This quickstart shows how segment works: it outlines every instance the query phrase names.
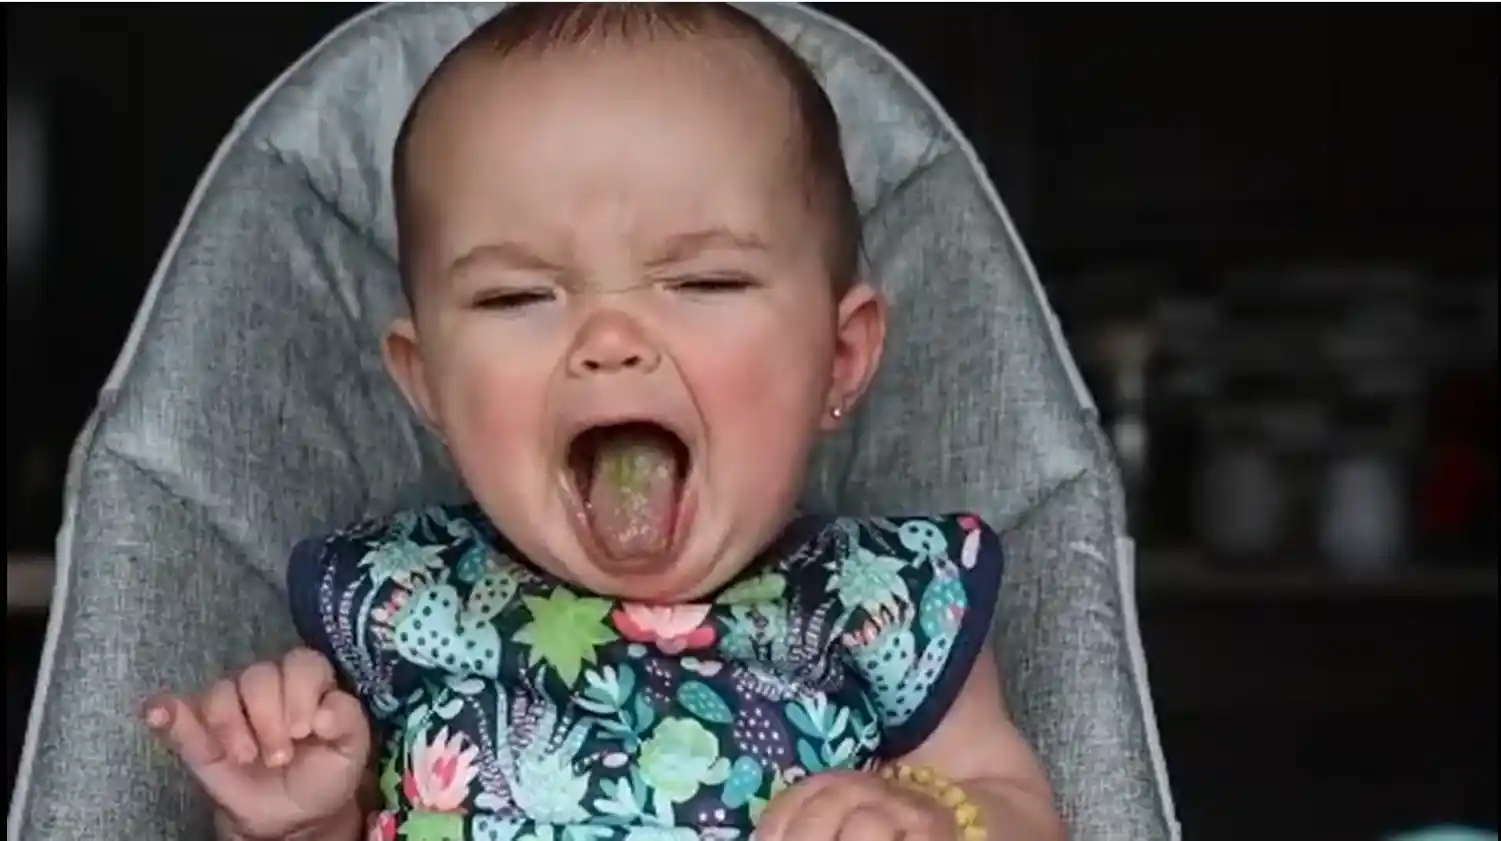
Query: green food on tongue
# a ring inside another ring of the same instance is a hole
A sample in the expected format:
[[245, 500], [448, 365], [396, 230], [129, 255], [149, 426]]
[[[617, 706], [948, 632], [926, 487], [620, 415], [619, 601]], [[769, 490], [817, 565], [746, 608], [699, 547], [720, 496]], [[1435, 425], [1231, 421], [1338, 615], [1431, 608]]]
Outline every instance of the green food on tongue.
[[590, 524], [596, 540], [613, 556], [621, 558], [646, 556], [666, 551], [671, 540], [678, 506], [680, 469], [678, 451], [662, 434], [635, 429], [605, 432], [596, 443], [591, 474], [588, 484], [587, 503]]

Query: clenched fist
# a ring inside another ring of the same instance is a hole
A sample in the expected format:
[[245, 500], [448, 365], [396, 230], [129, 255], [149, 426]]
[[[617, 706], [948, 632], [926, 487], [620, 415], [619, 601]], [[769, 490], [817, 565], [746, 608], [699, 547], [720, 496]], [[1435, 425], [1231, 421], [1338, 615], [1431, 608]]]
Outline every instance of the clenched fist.
[[361, 820], [356, 800], [370, 751], [369, 725], [357, 700], [337, 689], [333, 669], [322, 655], [307, 649], [296, 649], [278, 663], [261, 662], [189, 699], [166, 695], [155, 697], [145, 707], [146, 722], [169, 749], [176, 753], [219, 808], [220, 830], [246, 841], [294, 838], [356, 838]]

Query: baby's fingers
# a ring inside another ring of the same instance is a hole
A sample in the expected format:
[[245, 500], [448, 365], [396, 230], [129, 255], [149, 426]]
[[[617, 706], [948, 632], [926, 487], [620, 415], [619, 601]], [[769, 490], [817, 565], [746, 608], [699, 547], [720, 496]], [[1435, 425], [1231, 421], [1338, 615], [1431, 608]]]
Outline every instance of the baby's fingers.
[[325, 695], [336, 688], [334, 672], [327, 659], [320, 654], [307, 648], [297, 648], [288, 653], [282, 662], [283, 690], [286, 720], [292, 738], [300, 740], [310, 736], [313, 728], [313, 718]]
[[212, 736], [191, 706], [175, 696], [164, 695], [152, 699], [145, 707], [145, 719], [151, 730], [165, 746], [179, 756], [185, 764], [194, 769], [210, 766], [225, 759], [225, 753], [219, 742]]
[[249, 763], [258, 757], [258, 747], [246, 718], [237, 684], [230, 680], [222, 680], [215, 684], [202, 696], [199, 705], [202, 720], [209, 732], [218, 742], [231, 759], [242, 764]]
[[364, 712], [357, 700], [346, 693], [336, 690], [326, 694], [313, 717], [313, 733], [340, 753], [362, 764], [368, 755], [370, 744], [370, 731]]
[[179, 698], [163, 696], [148, 702], [145, 715], [147, 724], [163, 743], [175, 753], [211, 798], [223, 808], [236, 809], [243, 805], [247, 791], [244, 767], [233, 760], [223, 744], [192, 705]]
[[285, 712], [283, 678], [280, 670], [275, 664], [258, 663], [246, 669], [238, 679], [239, 695], [259, 746], [259, 752], [268, 767], [280, 767], [291, 760], [292, 747]]

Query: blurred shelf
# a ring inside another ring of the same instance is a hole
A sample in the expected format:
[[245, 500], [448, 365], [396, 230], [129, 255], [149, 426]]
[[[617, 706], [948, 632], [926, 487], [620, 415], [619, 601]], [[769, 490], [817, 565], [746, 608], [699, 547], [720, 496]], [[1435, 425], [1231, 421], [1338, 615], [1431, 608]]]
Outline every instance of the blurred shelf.
[[7, 557], [7, 575], [6, 588], [8, 613], [47, 610], [51, 599], [55, 575], [55, 565], [52, 557], [42, 554], [24, 554], [10, 553]]
[[1137, 588], [1142, 598], [1183, 600], [1204, 599], [1280, 600], [1287, 599], [1393, 600], [1391, 599], [1497, 601], [1498, 569], [1493, 559], [1489, 565], [1477, 564], [1448, 568], [1408, 567], [1362, 577], [1346, 575], [1310, 560], [1293, 568], [1257, 569], [1248, 564], [1236, 568], [1230, 563], [1214, 563], [1191, 551], [1160, 551], [1142, 550], [1137, 573]]

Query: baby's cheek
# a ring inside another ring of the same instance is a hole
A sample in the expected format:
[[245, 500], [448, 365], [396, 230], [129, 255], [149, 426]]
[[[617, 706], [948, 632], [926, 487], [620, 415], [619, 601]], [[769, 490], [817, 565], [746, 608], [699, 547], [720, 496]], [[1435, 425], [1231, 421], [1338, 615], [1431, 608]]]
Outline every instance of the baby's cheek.
[[721, 359], [701, 370], [702, 377], [695, 390], [712, 425], [733, 445], [753, 448], [749, 451], [773, 458], [790, 450], [799, 449], [802, 439], [811, 434], [808, 419], [814, 416], [816, 380], [807, 370], [810, 362], [763, 351], [755, 355]]
[[554, 362], [545, 355], [553, 350], [553, 339], [530, 330], [507, 328], [471, 319], [456, 322], [438, 350], [444, 389], [456, 422], [497, 432], [514, 433], [536, 425], [537, 419], [547, 404], [547, 389]]
[[508, 375], [496, 365], [476, 366], [457, 369], [452, 380], [446, 386], [450, 410], [448, 420], [452, 443], [489, 450], [535, 441], [542, 407], [546, 404], [543, 392], [525, 379]]
[[694, 390], [706, 409], [716, 414], [715, 422], [744, 419], [747, 423], [756, 417], [764, 417], [786, 403], [795, 376], [771, 359], [750, 353], [743, 353], [706, 360], [699, 364]]

